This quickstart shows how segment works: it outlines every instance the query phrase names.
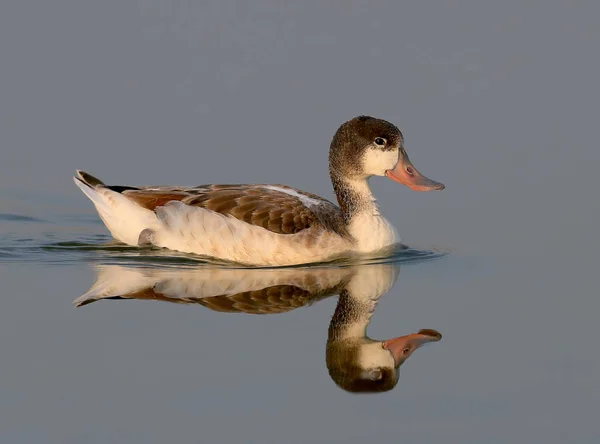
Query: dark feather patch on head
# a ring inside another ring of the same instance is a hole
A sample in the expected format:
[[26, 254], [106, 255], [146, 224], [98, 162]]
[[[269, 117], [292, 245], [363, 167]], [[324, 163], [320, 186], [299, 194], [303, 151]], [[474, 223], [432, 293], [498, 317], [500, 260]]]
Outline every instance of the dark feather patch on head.
[[402, 144], [403, 138], [401, 131], [394, 125], [384, 120], [368, 116], [358, 116], [342, 124], [335, 134], [332, 140], [329, 157], [330, 163], [330, 173], [333, 180], [337, 177], [351, 177], [354, 175], [362, 174], [362, 164], [361, 160], [365, 149], [369, 146], [373, 146], [374, 140], [379, 137], [383, 138], [387, 141], [386, 145], [381, 149], [390, 150], [398, 147]]

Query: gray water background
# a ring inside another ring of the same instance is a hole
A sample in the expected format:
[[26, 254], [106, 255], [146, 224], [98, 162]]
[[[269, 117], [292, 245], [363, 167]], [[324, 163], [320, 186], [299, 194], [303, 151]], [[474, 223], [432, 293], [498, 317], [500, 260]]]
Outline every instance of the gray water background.
[[[0, 357], [0, 441], [10, 443], [198, 442], [291, 443], [433, 442], [460, 443], [599, 443], [600, 377], [598, 254], [598, 167], [600, 4], [592, 1], [418, 2], [195, 2], [157, 0], [85, 2], [33, 1], [0, 3]], [[397, 284], [381, 301], [368, 333], [374, 338], [406, 334], [424, 327], [442, 331], [443, 340], [418, 352], [403, 366], [399, 387], [386, 394], [356, 396], [338, 389], [328, 377], [324, 359], [327, 328], [336, 298], [278, 316], [226, 315], [201, 308], [149, 302], [101, 302], [76, 310], [70, 303], [94, 283], [94, 264], [116, 259], [105, 251], [43, 248], [63, 241], [99, 245], [109, 240], [91, 205], [70, 180], [77, 167], [115, 184], [285, 183], [333, 199], [327, 172], [327, 150], [338, 124], [360, 113], [389, 119], [403, 130], [410, 159], [424, 174], [447, 185], [443, 192], [418, 194], [380, 177], [371, 183], [383, 211], [411, 247], [449, 251], [442, 259], [403, 265]]]

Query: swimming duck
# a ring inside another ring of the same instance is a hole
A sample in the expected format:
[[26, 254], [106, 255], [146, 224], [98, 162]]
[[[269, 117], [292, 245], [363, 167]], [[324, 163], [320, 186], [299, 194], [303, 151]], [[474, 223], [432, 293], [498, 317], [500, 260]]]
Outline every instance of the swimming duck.
[[324, 261], [354, 254], [373, 253], [399, 243], [400, 239], [394, 227], [382, 216], [368, 183], [370, 176], [384, 176], [418, 191], [442, 190], [445, 186], [422, 175], [411, 163], [403, 145], [403, 135], [396, 126], [384, 120], [366, 116], [360, 116], [342, 124], [333, 137], [329, 157], [329, 172], [339, 207], [319, 196], [284, 185], [251, 184], [241, 185], [203, 185], [192, 187], [152, 187], [110, 186], [88, 173], [78, 170], [74, 182], [93, 202], [101, 218], [114, 238], [129, 245], [148, 245], [255, 266], [282, 266]]
[[329, 325], [326, 352], [326, 363], [330, 376], [337, 386], [349, 392], [381, 392], [393, 389], [398, 383], [401, 367], [414, 351], [427, 343], [440, 341], [442, 335], [434, 329], [422, 329], [415, 333], [384, 340], [374, 340], [367, 336], [367, 330], [380, 298], [389, 291], [397, 280], [400, 266], [396, 263], [361, 266], [264, 269], [240, 268], [200, 268], [178, 269], [127, 267], [115, 265], [102, 265], [97, 268], [97, 280], [89, 291], [74, 301], [75, 306], [83, 306], [104, 299], [131, 299], [159, 301], [182, 304], [198, 304], [217, 312], [257, 314], [281, 314], [309, 305], [333, 295], [340, 295]]

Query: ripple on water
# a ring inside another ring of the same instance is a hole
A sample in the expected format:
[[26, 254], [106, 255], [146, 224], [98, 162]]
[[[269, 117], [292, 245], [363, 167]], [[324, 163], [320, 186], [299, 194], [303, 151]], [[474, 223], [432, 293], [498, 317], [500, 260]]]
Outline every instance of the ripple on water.
[[0, 213], [0, 221], [17, 222], [37, 222], [48, 223], [48, 221], [41, 219], [29, 216], [17, 214], [7, 213]]
[[[109, 235], [93, 234], [80, 235], [76, 240], [63, 240], [57, 241], [58, 233], [49, 232], [38, 237], [0, 236], [0, 262], [33, 262], [53, 264], [71, 264], [83, 261], [120, 264], [166, 266], [185, 266], [214, 265], [238, 268], [246, 268], [246, 266], [203, 256], [183, 253], [157, 248], [131, 246], [115, 241]], [[399, 246], [378, 256], [340, 258], [331, 261], [298, 265], [294, 267], [309, 266], [344, 266], [348, 265], [399, 262], [417, 262], [436, 259], [446, 255], [447, 251], [437, 250], [422, 250], [405, 246]]]
[[[6, 221], [0, 232], [0, 262], [62, 264], [66, 265], [84, 262], [139, 266], [196, 267], [206, 265], [239, 268], [249, 268], [243, 265], [202, 256], [177, 252], [159, 248], [130, 246], [116, 241], [102, 229], [100, 233], [98, 228], [102, 223], [95, 213], [81, 213], [68, 211], [58, 215], [48, 212], [44, 213], [44, 218], [6, 212], [0, 212], [0, 221]], [[342, 266], [362, 264], [400, 263], [418, 262], [436, 259], [444, 256], [449, 252], [438, 249], [418, 249], [399, 245], [377, 255], [347, 257], [325, 262], [296, 265], [292, 267], [323, 266]], [[260, 267], [264, 268], [282, 268], [280, 267]]]

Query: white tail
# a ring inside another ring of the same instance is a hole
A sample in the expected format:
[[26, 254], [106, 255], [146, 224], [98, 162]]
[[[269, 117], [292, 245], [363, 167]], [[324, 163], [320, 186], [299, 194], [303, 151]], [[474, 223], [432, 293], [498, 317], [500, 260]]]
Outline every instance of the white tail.
[[99, 215], [114, 238], [129, 245], [137, 245], [139, 235], [144, 229], [148, 228], [153, 229], [157, 228], [160, 224], [154, 212], [150, 210], [143, 208], [120, 193], [112, 190], [98, 179], [82, 171], [77, 170], [77, 176], [73, 178], [75, 183], [82, 191], [93, 203]]

